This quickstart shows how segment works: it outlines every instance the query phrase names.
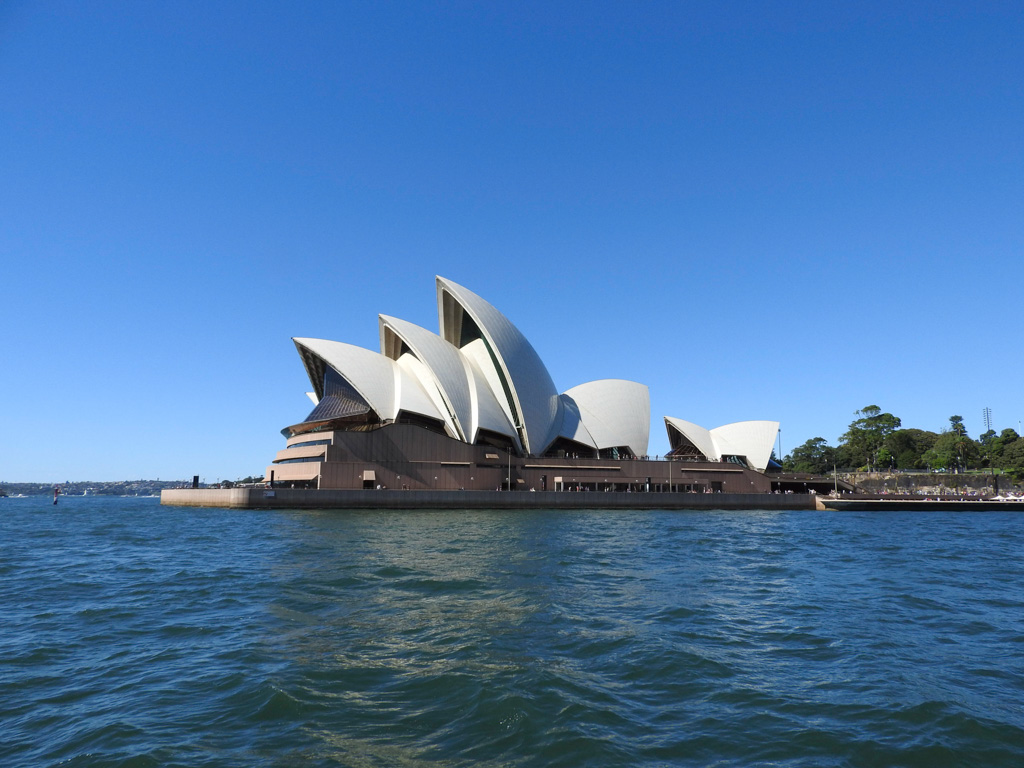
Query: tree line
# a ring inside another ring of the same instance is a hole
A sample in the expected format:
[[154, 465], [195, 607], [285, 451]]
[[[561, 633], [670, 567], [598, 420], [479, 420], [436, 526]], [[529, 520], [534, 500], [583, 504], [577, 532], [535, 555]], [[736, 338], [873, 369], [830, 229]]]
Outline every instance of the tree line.
[[820, 474], [830, 473], [835, 468], [847, 471], [923, 470], [961, 472], [972, 470], [1000, 470], [1013, 476], [1014, 482], [1024, 480], [1024, 441], [1014, 429], [1003, 429], [999, 434], [990, 429], [976, 439], [969, 436], [961, 416], [956, 415], [949, 417], [949, 428], [939, 433], [913, 428], [903, 428], [900, 418], [881, 410], [877, 405], [869, 405], [854, 413], [857, 417], [833, 448], [821, 437], [811, 438], [784, 457], [782, 464], [786, 471]]

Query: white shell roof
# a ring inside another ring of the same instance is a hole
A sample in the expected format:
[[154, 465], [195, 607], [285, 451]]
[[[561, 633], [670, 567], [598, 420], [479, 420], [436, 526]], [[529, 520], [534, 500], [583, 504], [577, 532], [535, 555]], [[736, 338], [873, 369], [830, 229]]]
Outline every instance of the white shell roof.
[[474, 442], [480, 429], [488, 430], [494, 433], [508, 436], [517, 447], [521, 449], [520, 439], [518, 434], [496, 397], [495, 393], [488, 384], [484, 375], [473, 360], [466, 358], [467, 367], [471, 374], [472, 386], [470, 391], [472, 398], [475, 421], [472, 431], [471, 441]]
[[665, 417], [666, 426], [670, 433], [673, 428], [685, 437], [710, 461], [718, 461], [720, 456], [708, 430], [693, 423], [681, 419], [670, 417]]
[[414, 354], [407, 352], [400, 356], [396, 362], [399, 367], [419, 383], [421, 389], [427, 394], [437, 411], [442, 414], [445, 424], [445, 431], [451, 438], [462, 439], [449, 406], [443, 396], [430, 369]]
[[650, 400], [648, 386], [636, 382], [618, 379], [606, 379], [586, 383], [570, 389], [564, 395], [569, 397], [576, 403], [584, 423], [599, 449], [628, 446], [635, 455], [647, 455], [650, 426]]
[[711, 430], [711, 436], [719, 450], [719, 455], [734, 455], [745, 456], [749, 465], [761, 472], [767, 467], [778, 432], [779, 421], [755, 420], [732, 423]]
[[768, 464], [779, 426], [778, 421], [745, 421], [720, 426], [709, 431], [693, 423], [667, 416], [665, 420], [668, 430], [675, 429], [686, 437], [711, 461], [717, 461], [726, 455], [744, 456], [749, 466], [759, 471], [764, 471]]
[[[417, 381], [394, 361], [376, 352], [357, 346], [335, 341], [307, 338], [293, 338], [296, 347], [307, 350], [327, 364], [346, 380], [382, 419], [395, 419], [401, 409], [440, 420], [444, 418]], [[314, 371], [307, 365], [307, 372], [318, 394], [323, 383], [317, 381]]]
[[393, 317], [380, 315], [381, 349], [386, 350], [385, 339], [388, 330], [402, 341], [422, 363], [451, 413], [458, 437], [466, 442], [475, 443], [478, 430], [482, 428], [508, 436], [518, 442], [516, 433], [490, 388], [474, 365], [459, 349], [436, 334], [415, 324]]
[[537, 353], [523, 335], [507, 318], [488, 302], [473, 292], [439, 275], [436, 279], [439, 316], [442, 338], [456, 345], [455, 329], [447, 327], [443, 304], [444, 294], [451, 296], [474, 321], [485, 338], [509, 388], [516, 410], [519, 414], [526, 452], [541, 453], [556, 436], [561, 425], [561, 401], [550, 375]]
[[[316, 403], [323, 394], [323, 373], [327, 366], [338, 372], [384, 421], [395, 420], [402, 410], [442, 421], [451, 437], [475, 444], [481, 429], [509, 437], [521, 451], [541, 455], [558, 436], [601, 450], [625, 446], [638, 456], [647, 454], [650, 428], [650, 396], [646, 385], [621, 379], [599, 380], [580, 385], [559, 395], [542, 360], [520, 331], [494, 306], [463, 286], [438, 276], [436, 282], [440, 335], [396, 317], [379, 316], [382, 354], [341, 342], [307, 338], [294, 339], [314, 388], [311, 398]], [[712, 462], [725, 455], [744, 456], [750, 466], [762, 471], [767, 466], [778, 429], [778, 421], [743, 421], [709, 430], [684, 420], [665, 417], [670, 438], [678, 431]], [[479, 329], [479, 334], [461, 334], [470, 321]]]
[[558, 437], [566, 438], [595, 449], [600, 447], [588, 429], [577, 403], [567, 394], [561, 394], [560, 398], [562, 402], [562, 421]]

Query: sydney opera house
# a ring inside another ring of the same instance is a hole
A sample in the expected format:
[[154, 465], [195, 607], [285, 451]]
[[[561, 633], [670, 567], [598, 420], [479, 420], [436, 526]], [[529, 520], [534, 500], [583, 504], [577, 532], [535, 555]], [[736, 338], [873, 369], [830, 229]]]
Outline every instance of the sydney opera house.
[[303, 420], [282, 430], [287, 442], [265, 473], [275, 487], [334, 489], [483, 490], [649, 492], [770, 492], [772, 483], [766, 474], [779, 423], [768, 421], [740, 422], [708, 430], [678, 418], [664, 418], [671, 450], [662, 460], [649, 458], [650, 400], [647, 386], [633, 381], [606, 379], [580, 384], [560, 393], [536, 351], [510, 320], [482, 297], [448, 279], [436, 278], [439, 333], [393, 317], [379, 315], [380, 353], [337, 341], [309, 338], [293, 339], [311, 383], [313, 408]]

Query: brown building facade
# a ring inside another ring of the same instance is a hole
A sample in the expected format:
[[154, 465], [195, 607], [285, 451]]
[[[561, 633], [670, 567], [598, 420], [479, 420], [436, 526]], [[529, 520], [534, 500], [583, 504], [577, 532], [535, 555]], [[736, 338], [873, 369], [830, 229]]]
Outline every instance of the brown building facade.
[[771, 493], [771, 480], [763, 474], [733, 463], [684, 460], [658, 460], [639, 458], [604, 459], [587, 456], [522, 457], [487, 445], [470, 445], [416, 425], [392, 424], [365, 431], [326, 430], [293, 435], [266, 471], [266, 480], [281, 488], [357, 489], [428, 490], [472, 490], [642, 492], [676, 492]]

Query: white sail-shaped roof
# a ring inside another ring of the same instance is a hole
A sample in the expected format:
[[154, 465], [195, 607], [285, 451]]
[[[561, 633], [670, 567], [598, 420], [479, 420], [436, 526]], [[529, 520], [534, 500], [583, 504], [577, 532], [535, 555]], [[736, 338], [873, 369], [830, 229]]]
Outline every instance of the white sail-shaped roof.
[[[550, 375], [532, 346], [510, 320], [477, 294], [443, 277], [435, 278], [440, 334], [392, 316], [379, 315], [381, 354], [341, 342], [307, 338], [293, 339], [312, 383], [314, 408], [304, 425], [332, 421], [353, 428], [377, 428], [397, 420], [404, 411], [439, 422], [422, 424], [433, 430], [444, 424], [444, 432], [454, 439], [473, 444], [501, 445], [505, 449], [539, 456], [556, 447], [555, 441], [568, 441], [599, 451], [618, 449], [637, 455], [647, 454], [650, 428], [650, 398], [647, 386], [622, 379], [598, 380], [574, 387], [559, 396]], [[667, 417], [665, 421], [675, 452], [717, 461], [735, 456], [751, 467], [763, 471], [768, 465], [779, 423], [771, 421], [738, 422], [709, 430], [684, 420]], [[425, 420], [409, 417], [405, 422], [420, 423]]]
[[[541, 453], [556, 436], [561, 425], [561, 403], [550, 375], [536, 352], [520, 331], [501, 313], [488, 302], [462, 286], [438, 276], [436, 282], [441, 336], [456, 347], [463, 347], [465, 315], [470, 317], [487, 345], [491, 365], [494, 369], [501, 387], [495, 394], [506, 398], [512, 417], [520, 431], [524, 449], [528, 452]], [[476, 360], [482, 368], [489, 363], [484, 360]]]
[[718, 449], [720, 456], [733, 455], [745, 457], [749, 466], [763, 472], [768, 465], [778, 432], [779, 421], [755, 420], [734, 423], [711, 429], [710, 434]]
[[747, 421], [734, 423], [707, 430], [693, 423], [667, 416], [665, 420], [671, 443], [671, 431], [675, 430], [686, 438], [710, 461], [719, 461], [724, 456], [736, 456], [744, 458], [748, 466], [762, 472], [768, 465], [780, 422], [772, 421]]
[[708, 461], [718, 461], [720, 457], [709, 430], [687, 421], [671, 417], [665, 417], [666, 426], [669, 431], [670, 445], [672, 442], [671, 433], [673, 429], [689, 441]]
[[466, 432], [470, 429], [472, 407], [468, 381], [462, 357], [457, 349], [430, 331], [414, 324], [389, 316], [379, 315], [381, 352], [390, 359], [398, 361], [401, 356], [403, 342], [421, 362], [422, 375], [431, 378], [432, 382], [423, 382], [425, 386], [431, 386], [437, 390], [453, 429], [461, 440], [467, 440]]
[[[518, 436], [491, 390], [474, 364], [454, 346], [438, 335], [413, 323], [389, 316], [379, 315], [382, 353], [390, 359], [398, 360], [412, 354], [420, 361], [420, 366], [415, 369], [426, 387], [435, 387], [443, 403], [442, 408], [457, 437], [466, 442], [474, 443], [479, 430], [484, 429], [507, 436], [518, 443]], [[402, 343], [411, 351], [406, 355], [402, 354]]]
[[595, 449], [600, 447], [588, 428], [577, 404], [568, 394], [561, 394], [560, 398], [562, 402], [562, 419], [558, 437], [562, 437]]
[[586, 383], [570, 389], [564, 394], [576, 403], [584, 423], [599, 449], [627, 446], [636, 455], [646, 455], [648, 448], [650, 425], [650, 400], [648, 386], [635, 382], [618, 379], [607, 379]]
[[394, 421], [401, 410], [444, 421], [443, 416], [415, 378], [389, 358], [367, 349], [340, 342], [308, 338], [293, 338], [319, 400], [323, 395], [323, 364], [330, 366], [365, 400], [381, 419]]
[[479, 435], [480, 430], [486, 430], [496, 434], [507, 436], [520, 452], [522, 447], [519, 435], [497, 399], [494, 391], [488, 384], [484, 375], [472, 359], [466, 358], [467, 367], [471, 374], [471, 393], [475, 423], [472, 430], [471, 442], [476, 442]]
[[396, 362], [398, 367], [418, 382], [421, 388], [427, 395], [436, 409], [443, 417], [446, 434], [456, 439], [462, 439], [454, 417], [447, 402], [443, 396], [430, 369], [415, 355], [410, 352], [406, 352], [400, 356]]

